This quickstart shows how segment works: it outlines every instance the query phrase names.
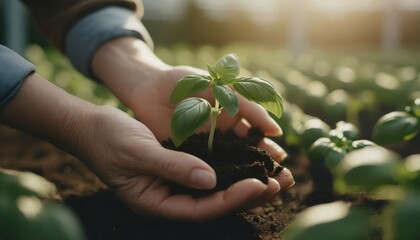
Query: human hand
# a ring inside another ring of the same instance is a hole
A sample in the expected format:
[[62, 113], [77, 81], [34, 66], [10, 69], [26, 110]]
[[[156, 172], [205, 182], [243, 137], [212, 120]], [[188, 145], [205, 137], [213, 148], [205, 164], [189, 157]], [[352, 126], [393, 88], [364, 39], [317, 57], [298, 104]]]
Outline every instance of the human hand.
[[279, 184], [271, 178], [267, 185], [255, 179], [247, 179], [236, 183], [227, 189], [203, 198], [195, 198], [185, 195], [172, 195], [167, 186], [167, 180], [193, 188], [209, 189], [215, 186], [216, 178], [213, 170], [201, 160], [189, 154], [173, 151], [163, 148], [148, 128], [141, 123], [119, 110], [108, 106], [99, 107], [71, 95], [34, 73], [27, 78], [16, 96], [0, 109], [0, 123], [25, 131], [50, 142], [60, 148], [74, 155], [82, 161], [116, 193], [123, 201], [135, 211], [143, 214], [183, 220], [203, 220], [216, 217], [237, 210], [247, 209], [261, 204], [272, 198], [279, 190]]
[[146, 126], [113, 107], [101, 107], [99, 111], [93, 111], [89, 119], [90, 124], [79, 145], [90, 146], [79, 152], [79, 157], [132, 209], [138, 213], [180, 220], [188, 220], [201, 221], [219, 216], [233, 211], [251, 208], [261, 204], [269, 200], [279, 192], [279, 185], [274, 179], [270, 179], [267, 185], [255, 179], [247, 179], [236, 183], [227, 189], [205, 197], [197, 198], [187, 195], [172, 195], [167, 185], [167, 181], [172, 181], [192, 188], [209, 189], [215, 186], [216, 180], [214, 171], [200, 159], [186, 153], [169, 150], [162, 147], [153, 134]]
[[[120, 38], [112, 41], [101, 47], [95, 55], [93, 61], [93, 71], [119, 98], [125, 104], [133, 110], [137, 119], [148, 127], [151, 131], [149, 137], [154, 136], [160, 141], [168, 139], [170, 135], [170, 123], [175, 105], [170, 103], [169, 97], [176, 83], [184, 76], [204, 71], [198, 69], [184, 66], [174, 67], [169, 66], [160, 61], [141, 41], [130, 38]], [[278, 135], [281, 129], [262, 107], [239, 96], [241, 106], [240, 111], [235, 117], [231, 117], [224, 113], [218, 118], [218, 128], [222, 130], [233, 129], [239, 136], [245, 136], [251, 126], [261, 128], [266, 135]], [[270, 179], [266, 189], [256, 201], [243, 198], [236, 203], [236, 207], [243, 206], [252, 207], [268, 201], [281, 189], [286, 189], [295, 183], [289, 169], [284, 169], [279, 176], [274, 179]], [[264, 138], [260, 143], [259, 147], [268, 151], [276, 161], [281, 162], [286, 155], [283, 149], [268, 138]], [[253, 179], [243, 180], [250, 185], [242, 185], [243, 181], [234, 185], [225, 191], [215, 194], [214, 196], [228, 193], [234, 189], [256, 186]], [[149, 176], [159, 176], [163, 179], [172, 180], [186, 186], [192, 186], [185, 182], [180, 182], [166, 176], [161, 176], [166, 169], [159, 168]], [[178, 164], [192, 164], [197, 160], [204, 164], [201, 160], [184, 153], [181, 154], [185, 157]], [[210, 92], [198, 96], [211, 100]], [[185, 177], [190, 176], [184, 171], [179, 177]], [[238, 193], [242, 197], [246, 197], [246, 193]], [[202, 130], [207, 130], [210, 126], [205, 126]], [[160, 151], [164, 150], [159, 145]], [[155, 145], [156, 153], [158, 151]]]
[[[121, 38], [104, 45], [96, 54], [93, 60], [93, 70], [117, 96], [121, 101], [134, 111], [136, 118], [146, 125], [160, 141], [167, 140], [170, 136], [170, 123], [175, 106], [175, 104], [171, 104], [169, 98], [177, 82], [183, 77], [192, 74], [208, 74], [203, 70], [186, 66], [180, 66], [174, 67], [166, 65], [151, 52], [145, 44], [138, 40], [131, 38]], [[261, 129], [266, 136], [277, 136], [281, 133], [281, 129], [277, 124], [262, 107], [245, 99], [244, 97], [238, 96], [240, 103], [240, 108], [239, 112], [236, 116], [232, 117], [223, 112], [218, 118], [217, 127], [222, 130], [234, 129], [239, 136], [245, 137], [250, 127], [257, 127]], [[281, 162], [287, 155], [283, 149], [268, 138], [264, 138], [259, 145], [260, 148], [267, 150], [276, 161]], [[197, 95], [211, 101], [212, 99], [211, 93], [208, 91]], [[204, 127], [199, 131], [205, 131], [209, 129], [210, 123]]]

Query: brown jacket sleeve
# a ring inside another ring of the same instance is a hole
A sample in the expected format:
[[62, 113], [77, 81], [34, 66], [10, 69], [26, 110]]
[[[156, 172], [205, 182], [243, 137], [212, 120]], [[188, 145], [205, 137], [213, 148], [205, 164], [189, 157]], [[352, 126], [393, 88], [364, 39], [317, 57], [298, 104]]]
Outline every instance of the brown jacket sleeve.
[[36, 27], [40, 33], [56, 47], [62, 51], [64, 50], [65, 42], [64, 44], [65, 37], [67, 32], [77, 20], [93, 11], [107, 6], [114, 5], [124, 7], [133, 10], [140, 19], [143, 15], [143, 7], [140, 0], [22, 0], [29, 9], [33, 18]]

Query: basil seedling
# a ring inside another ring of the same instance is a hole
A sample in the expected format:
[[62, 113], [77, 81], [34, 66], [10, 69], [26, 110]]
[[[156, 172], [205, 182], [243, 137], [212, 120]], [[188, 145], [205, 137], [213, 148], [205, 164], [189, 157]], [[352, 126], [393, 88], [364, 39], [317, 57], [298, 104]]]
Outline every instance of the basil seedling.
[[375, 125], [373, 133], [373, 138], [376, 143], [383, 145], [391, 144], [403, 141], [407, 141], [415, 137], [420, 131], [420, 98], [417, 98], [411, 106], [407, 106], [404, 111], [397, 111], [391, 112], [381, 117]]
[[[259, 104], [278, 118], [283, 114], [283, 101], [281, 96], [272, 84], [262, 79], [254, 77], [238, 77], [240, 69], [239, 58], [234, 54], [228, 54], [217, 61], [215, 65], [207, 65], [209, 75], [190, 75], [183, 78], [178, 82], [173, 91], [170, 98], [171, 104], [182, 100], [176, 107], [171, 123], [171, 137], [174, 144], [178, 147], [192, 134], [210, 120], [211, 124], [208, 146], [209, 152], [212, 152], [214, 134], [216, 126], [217, 117], [223, 109], [231, 116], [237, 115], [240, 107], [236, 92], [249, 100]], [[206, 99], [189, 96], [210, 88], [215, 99], [214, 107]]]

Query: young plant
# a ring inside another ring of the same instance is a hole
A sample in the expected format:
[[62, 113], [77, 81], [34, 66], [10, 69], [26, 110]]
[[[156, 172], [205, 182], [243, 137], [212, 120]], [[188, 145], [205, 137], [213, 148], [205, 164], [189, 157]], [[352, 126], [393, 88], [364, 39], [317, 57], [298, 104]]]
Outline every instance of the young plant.
[[[375, 145], [374, 143], [368, 140], [361, 139], [357, 140], [359, 136], [359, 129], [351, 123], [341, 121], [336, 124], [336, 128], [329, 131], [327, 136], [321, 137], [313, 141], [312, 145], [308, 148], [308, 156], [311, 161], [320, 163], [326, 165], [331, 171], [335, 168], [345, 156], [349, 152], [369, 146]], [[310, 133], [315, 131], [308, 131], [312, 129], [310, 128], [303, 133]]]
[[403, 141], [407, 141], [415, 137], [420, 131], [420, 98], [416, 98], [412, 104], [404, 109], [406, 111], [397, 111], [391, 112], [381, 117], [377, 122], [374, 127], [373, 134], [373, 139], [376, 143], [380, 145], [384, 145], [391, 144]]
[[[238, 77], [240, 69], [239, 58], [233, 54], [228, 54], [217, 61], [215, 65], [207, 65], [209, 75], [190, 75], [183, 78], [178, 82], [173, 91], [170, 98], [171, 103], [175, 103], [182, 100], [176, 107], [171, 123], [171, 139], [178, 148], [188, 137], [210, 120], [211, 125], [208, 143], [208, 149], [211, 153], [213, 146], [213, 141], [217, 118], [223, 109], [231, 116], [235, 116], [238, 112], [240, 107], [236, 92], [249, 100], [259, 104], [278, 118], [283, 114], [283, 102], [282, 98], [273, 85], [266, 81], [255, 77]], [[213, 107], [206, 99], [189, 96], [207, 89], [211, 90], [215, 100]]]

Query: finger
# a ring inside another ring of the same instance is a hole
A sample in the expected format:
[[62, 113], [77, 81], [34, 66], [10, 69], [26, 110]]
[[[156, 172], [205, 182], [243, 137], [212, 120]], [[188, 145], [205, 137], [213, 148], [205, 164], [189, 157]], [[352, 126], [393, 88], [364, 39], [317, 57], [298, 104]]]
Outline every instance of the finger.
[[228, 213], [242, 208], [248, 204], [246, 203], [251, 203], [267, 190], [268, 186], [256, 179], [245, 179], [234, 184], [227, 189], [203, 198], [193, 198], [187, 195], [174, 195], [164, 199], [160, 202], [156, 208], [162, 216], [180, 220], [187, 220], [202, 221], [221, 216]]
[[251, 128], [251, 126], [249, 122], [242, 118], [236, 124], [233, 129], [236, 134], [240, 137], [244, 138], [247, 137], [249, 129]]
[[[281, 163], [287, 156], [287, 152], [286, 154], [285, 150], [272, 140], [268, 138], [264, 138], [259, 142], [258, 147], [261, 149], [267, 151], [270, 155], [276, 162]], [[249, 129], [251, 128], [250, 124], [244, 119], [242, 119], [238, 121], [238, 122], [234, 127], [234, 132], [240, 137], [247, 137]]]
[[282, 190], [285, 190], [293, 186], [294, 186], [295, 182], [292, 174], [289, 169], [285, 168], [284, 168], [278, 176], [274, 177], [275, 180], [279, 183]]
[[192, 155], [182, 152], [169, 150], [162, 147], [158, 147], [149, 151], [148, 160], [141, 166], [148, 174], [166, 179], [191, 188], [202, 189], [210, 189], [216, 186], [216, 175], [214, 171], [210, 166], [200, 159]]
[[279, 184], [275, 179], [271, 178], [268, 179], [267, 189], [258, 197], [247, 203], [240, 208], [242, 210], [248, 210], [259, 206], [270, 201], [275, 197], [276, 197], [281, 189], [280, 185]]
[[255, 103], [251, 102], [245, 98], [239, 95], [240, 107], [239, 111], [242, 117], [246, 119], [252, 126], [261, 128], [265, 135], [270, 136], [277, 136], [282, 135], [282, 131], [280, 127], [276, 122], [267, 112], [263, 107]]
[[264, 150], [267, 151], [274, 160], [279, 163], [283, 162], [287, 155], [286, 151], [280, 146], [272, 140], [268, 138], [263, 138], [260, 142], [258, 146], [259, 148]]

